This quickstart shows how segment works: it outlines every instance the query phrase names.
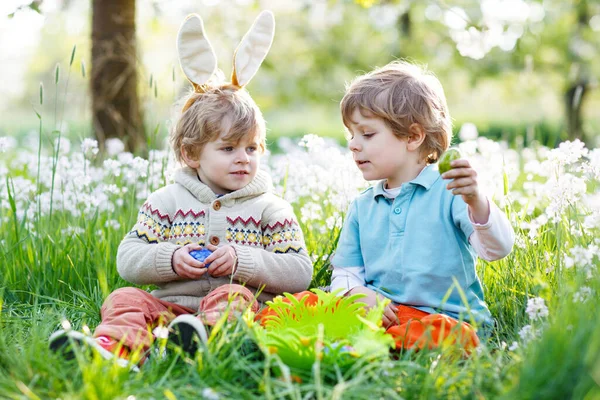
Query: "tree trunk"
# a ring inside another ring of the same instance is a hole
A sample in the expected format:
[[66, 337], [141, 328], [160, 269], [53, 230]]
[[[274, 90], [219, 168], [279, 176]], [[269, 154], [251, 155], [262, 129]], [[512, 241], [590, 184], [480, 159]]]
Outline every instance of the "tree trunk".
[[582, 106], [584, 101], [584, 97], [588, 91], [588, 83], [583, 81], [573, 84], [568, 88], [565, 94], [565, 107], [567, 122], [567, 128], [568, 138], [572, 141], [577, 138], [584, 140], [582, 112]]
[[585, 97], [590, 86], [590, 73], [589, 62], [581, 57], [577, 51], [574, 51], [578, 41], [583, 41], [583, 32], [587, 27], [590, 12], [587, 0], [576, 0], [574, 3], [576, 18], [577, 22], [571, 39], [567, 53], [571, 62], [571, 67], [574, 77], [569, 81], [564, 95], [565, 105], [566, 128], [569, 140], [573, 140], [577, 138], [585, 141], [585, 133], [583, 130], [582, 111]]
[[125, 144], [127, 150], [133, 152], [144, 152], [146, 141], [143, 126], [143, 120], [138, 99], [137, 86], [135, 19], [135, 0], [93, 0], [92, 31], [92, 56], [91, 77], [92, 107], [94, 132], [102, 150], [107, 138], [120, 138]]

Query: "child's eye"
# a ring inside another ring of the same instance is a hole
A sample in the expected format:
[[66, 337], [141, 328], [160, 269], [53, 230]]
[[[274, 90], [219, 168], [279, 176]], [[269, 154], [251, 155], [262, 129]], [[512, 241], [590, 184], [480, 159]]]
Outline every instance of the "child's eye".
[[369, 138], [375, 135], [375, 132], [370, 132], [368, 133], [364, 133], [362, 136], [366, 138]]
[[229, 152], [233, 151], [234, 148], [231, 146], [226, 146], [228, 147], [224, 147], [223, 150], [224, 151]]
[[253, 152], [257, 151], [257, 147], [255, 146], [251, 146], [247, 148], [248, 153], [249, 152]]

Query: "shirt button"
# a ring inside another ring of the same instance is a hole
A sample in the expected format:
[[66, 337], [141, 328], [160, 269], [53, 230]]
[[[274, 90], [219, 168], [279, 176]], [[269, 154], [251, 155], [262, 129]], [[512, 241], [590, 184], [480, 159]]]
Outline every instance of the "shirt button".
[[220, 240], [217, 236], [212, 236], [210, 239], [210, 243], [215, 246], [217, 246], [219, 244]]
[[402, 208], [398, 207], [394, 209], [394, 213], [396, 214], [400, 214], [402, 212]]
[[215, 211], [219, 211], [221, 209], [221, 205], [220, 200], [219, 202], [218, 200], [213, 203], [213, 208]]

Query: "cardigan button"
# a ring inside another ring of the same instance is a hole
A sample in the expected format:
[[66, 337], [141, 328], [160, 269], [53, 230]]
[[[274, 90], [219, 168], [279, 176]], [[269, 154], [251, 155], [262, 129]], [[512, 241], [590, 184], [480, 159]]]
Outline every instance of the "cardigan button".
[[220, 239], [216, 236], [212, 236], [210, 239], [210, 243], [215, 246], [216, 246], [220, 243]]
[[221, 208], [221, 202], [217, 200], [213, 204], [213, 208], [215, 211], [219, 211]]

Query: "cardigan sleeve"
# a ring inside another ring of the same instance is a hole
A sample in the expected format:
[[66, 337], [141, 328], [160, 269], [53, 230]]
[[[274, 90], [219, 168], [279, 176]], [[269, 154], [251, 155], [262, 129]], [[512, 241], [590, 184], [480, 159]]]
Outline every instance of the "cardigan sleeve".
[[117, 269], [120, 276], [124, 279], [135, 284], [153, 284], [182, 279], [173, 271], [171, 263], [173, 254], [181, 246], [168, 242], [171, 231], [171, 222], [168, 210], [163, 204], [159, 191], [152, 194], [139, 210], [136, 223], [119, 245], [117, 256]]
[[238, 266], [232, 278], [240, 282], [276, 295], [286, 292], [293, 293], [301, 292], [309, 287], [312, 278], [313, 270], [312, 262], [308, 254], [302, 233], [296, 217], [289, 203], [280, 200], [273, 206], [267, 207], [263, 213], [261, 225], [263, 237], [263, 248], [256, 248], [234, 244], [238, 259]]

